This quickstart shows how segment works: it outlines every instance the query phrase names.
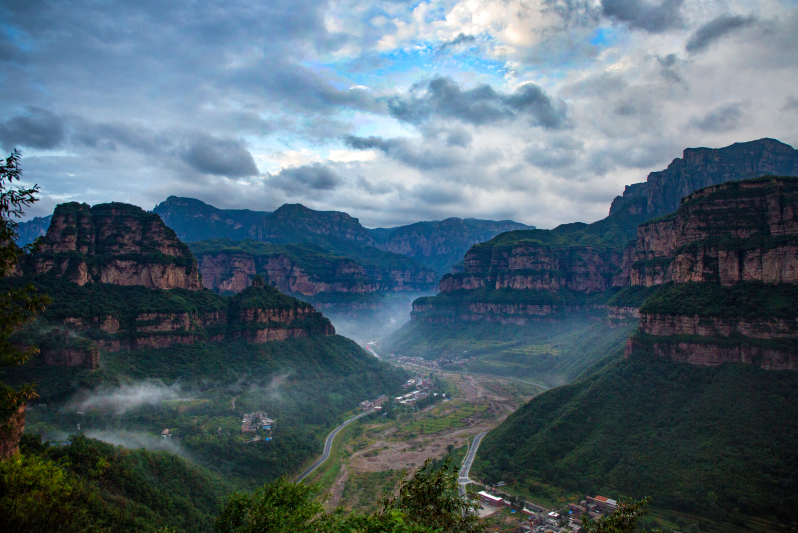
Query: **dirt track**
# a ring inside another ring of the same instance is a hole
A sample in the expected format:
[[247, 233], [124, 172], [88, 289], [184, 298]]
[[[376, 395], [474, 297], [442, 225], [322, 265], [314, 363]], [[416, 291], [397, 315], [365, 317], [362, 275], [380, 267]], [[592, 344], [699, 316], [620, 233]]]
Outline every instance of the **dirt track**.
[[[405, 470], [412, 472], [430, 458], [437, 459], [446, 455], [448, 445], [458, 448], [467, 445], [468, 439], [479, 433], [494, 428], [523, 403], [532, 397], [532, 388], [517, 385], [510, 381], [491, 377], [441, 373], [441, 377], [455, 384], [457, 389], [450, 402], [440, 403], [425, 409], [409, 418], [389, 423], [366, 424], [358, 446], [348, 445], [341, 469], [330, 488], [331, 498], [327, 505], [347, 504], [340, 499], [345, 485], [352, 476], [389, 470]], [[460, 427], [449, 427], [433, 433], [419, 434], [412, 429], [414, 423], [421, 421], [434, 421], [443, 419], [452, 421]], [[464, 416], [458, 417], [461, 412]]]

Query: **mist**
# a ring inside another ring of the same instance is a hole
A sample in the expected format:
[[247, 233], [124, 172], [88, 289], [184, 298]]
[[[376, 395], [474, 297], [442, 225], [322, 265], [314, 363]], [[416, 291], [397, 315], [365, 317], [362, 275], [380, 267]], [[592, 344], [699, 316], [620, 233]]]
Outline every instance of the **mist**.
[[122, 414], [149, 405], [159, 404], [164, 401], [178, 399], [182, 390], [178, 382], [168, 387], [159, 380], [148, 380], [143, 382], [123, 384], [117, 387], [108, 387], [99, 389], [80, 399], [73, 400], [66, 408], [70, 410], [82, 411], [93, 410]]
[[166, 451], [180, 456], [184, 458], [189, 458], [185, 449], [172, 439], [139, 432], [135, 432], [122, 430], [116, 431], [88, 431], [84, 434], [90, 438], [96, 439], [110, 444], [123, 446], [129, 449], [144, 449], [156, 451]]

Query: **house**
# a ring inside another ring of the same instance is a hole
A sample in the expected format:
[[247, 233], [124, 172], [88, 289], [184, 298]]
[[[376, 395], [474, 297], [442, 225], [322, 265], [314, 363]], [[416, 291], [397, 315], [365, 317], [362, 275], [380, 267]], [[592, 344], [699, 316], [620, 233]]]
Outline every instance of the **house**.
[[593, 504], [598, 511], [605, 512], [613, 513], [617, 508], [617, 501], [612, 499], [597, 495], [594, 499], [588, 496], [586, 499], [588, 504]]
[[500, 507], [504, 505], [504, 500], [500, 497], [494, 496], [484, 491], [482, 491], [477, 494], [479, 495], [481, 501], [482, 501], [496, 507]]
[[164, 429], [161, 433], [161, 437], [166, 438], [170, 438], [171, 436], [170, 430], [167, 428], [168, 429]]

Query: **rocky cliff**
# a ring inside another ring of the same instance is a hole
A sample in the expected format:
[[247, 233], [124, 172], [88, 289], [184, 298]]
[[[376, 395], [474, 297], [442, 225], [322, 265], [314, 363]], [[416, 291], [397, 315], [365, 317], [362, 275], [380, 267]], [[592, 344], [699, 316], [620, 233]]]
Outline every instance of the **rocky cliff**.
[[728, 362], [748, 363], [770, 370], [798, 369], [798, 283], [798, 177], [766, 177], [712, 186], [685, 197], [676, 213], [640, 225], [633, 252], [624, 255], [628, 277], [620, 280], [622, 285], [660, 287], [643, 303], [638, 333], [628, 340], [626, 357], [647, 353], [701, 365], [716, 365]]
[[178, 239], [173, 230], [165, 226], [159, 217], [132, 205], [119, 203], [101, 204], [91, 207], [73, 202], [59, 205], [56, 209], [46, 235], [41, 241], [40, 249], [28, 258], [24, 269], [27, 274], [52, 274], [81, 285], [92, 282], [166, 289], [179, 288], [197, 290], [201, 288], [197, 265], [187, 246]]
[[355, 250], [355, 258], [338, 255], [327, 249], [309, 243], [294, 245], [277, 245], [251, 241], [235, 242], [227, 240], [194, 242], [190, 247], [198, 259], [199, 267], [205, 287], [220, 292], [238, 292], [249, 286], [256, 275], [262, 275], [269, 284], [288, 294], [312, 296], [322, 293], [363, 294], [392, 291], [429, 291], [434, 289], [436, 278], [434, 271], [408, 258], [375, 250], [367, 257], [366, 250]]
[[674, 159], [666, 170], [650, 173], [646, 182], [627, 186], [622, 196], [615, 197], [610, 209], [610, 214], [617, 212], [628, 202], [635, 198], [644, 198], [646, 212], [652, 216], [673, 212], [679, 207], [681, 199], [699, 189], [726, 182], [754, 178], [766, 175], [779, 175], [794, 176], [798, 175], [798, 152], [790, 146], [773, 139], [766, 139], [736, 144], [721, 149], [699, 148], [688, 148], [683, 153], [683, 157]]
[[761, 281], [767, 283], [798, 283], [798, 178], [769, 178], [734, 182], [707, 188], [687, 196], [676, 213], [639, 225], [635, 247], [624, 254], [623, 273], [628, 272], [628, 278], [619, 275], [614, 282], [619, 285], [657, 285], [670, 281], [678, 283], [708, 281], [729, 285], [742, 281]]
[[160, 349], [179, 344], [193, 344], [239, 338], [258, 343], [297, 337], [334, 334], [334, 329], [329, 321], [309, 304], [286, 295], [262, 282], [259, 286], [252, 286], [230, 299], [207, 290], [163, 289], [93, 283], [80, 286], [60, 278], [49, 276], [33, 276], [12, 280], [17, 285], [32, 283], [41, 291], [51, 296], [53, 301], [37, 322], [16, 333], [15, 342], [22, 345], [39, 345], [44, 364], [59, 366], [77, 366], [93, 370], [98, 368], [101, 351], [115, 352], [121, 350]]

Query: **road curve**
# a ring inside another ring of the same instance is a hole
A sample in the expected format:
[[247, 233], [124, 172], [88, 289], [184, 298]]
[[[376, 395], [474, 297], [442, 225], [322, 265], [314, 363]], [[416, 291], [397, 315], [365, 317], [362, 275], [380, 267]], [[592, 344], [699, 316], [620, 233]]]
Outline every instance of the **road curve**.
[[324, 450], [322, 456], [317, 460], [294, 481], [298, 483], [310, 474], [324, 462], [329, 458], [332, 444], [335, 437], [343, 428], [355, 420], [356, 420], [373, 412], [373, 408], [345, 421], [331, 432], [327, 437], [325, 441]]
[[471, 467], [477, 451], [483, 437], [489, 432], [485, 431], [476, 435], [468, 451], [458, 475], [459, 488], [461, 496], [465, 496], [465, 484], [471, 481], [468, 478]]

